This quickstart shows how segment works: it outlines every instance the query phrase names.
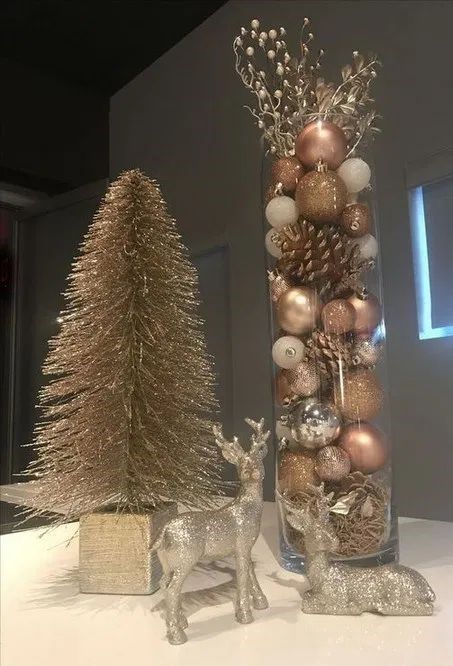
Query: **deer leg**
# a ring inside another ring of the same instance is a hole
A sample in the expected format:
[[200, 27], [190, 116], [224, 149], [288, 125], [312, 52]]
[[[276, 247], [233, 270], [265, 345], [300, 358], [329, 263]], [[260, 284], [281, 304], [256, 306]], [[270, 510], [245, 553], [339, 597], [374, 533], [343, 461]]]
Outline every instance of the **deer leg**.
[[246, 554], [238, 552], [236, 554], [237, 593], [236, 612], [236, 618], [239, 623], [244, 624], [252, 622], [253, 618], [250, 606], [250, 600], [249, 567], [251, 562], [250, 557], [250, 553]]
[[252, 561], [250, 561], [249, 570], [249, 581], [252, 599], [254, 608], [258, 610], [262, 610], [268, 608], [269, 605], [267, 599], [262, 590], [256, 577], [255, 569], [254, 565]]
[[186, 642], [187, 638], [184, 629], [187, 625], [187, 619], [182, 615], [181, 606], [181, 590], [184, 581], [191, 569], [175, 569], [172, 574], [171, 578], [166, 588], [166, 599], [167, 615], [166, 619], [167, 627], [167, 637], [170, 644], [175, 645]]

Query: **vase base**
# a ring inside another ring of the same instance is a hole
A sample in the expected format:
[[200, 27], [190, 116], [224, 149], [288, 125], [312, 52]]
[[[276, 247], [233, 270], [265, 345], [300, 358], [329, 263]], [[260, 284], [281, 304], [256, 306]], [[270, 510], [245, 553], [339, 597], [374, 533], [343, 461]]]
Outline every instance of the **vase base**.
[[[399, 553], [398, 528], [396, 518], [392, 520], [390, 536], [388, 540], [379, 551], [370, 554], [351, 557], [332, 557], [332, 561], [339, 562], [359, 567], [376, 566], [399, 562]], [[280, 549], [279, 564], [286, 570], [300, 574], [305, 574], [305, 556], [289, 545], [281, 533], [280, 538]]]

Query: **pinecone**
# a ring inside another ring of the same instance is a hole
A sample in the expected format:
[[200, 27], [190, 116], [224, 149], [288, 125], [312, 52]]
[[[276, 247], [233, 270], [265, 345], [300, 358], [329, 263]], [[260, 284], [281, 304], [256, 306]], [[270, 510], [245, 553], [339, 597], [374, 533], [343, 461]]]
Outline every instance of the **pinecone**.
[[341, 232], [337, 226], [331, 225], [316, 226], [310, 222], [301, 219], [296, 224], [285, 227], [277, 233], [276, 243], [282, 251], [282, 256], [277, 263], [277, 269], [286, 275], [295, 279], [301, 284], [307, 284], [318, 283], [324, 290], [341, 281], [354, 270], [357, 257], [357, 249], [351, 249], [350, 238]]
[[332, 375], [336, 375], [346, 371], [352, 364], [351, 345], [339, 336], [332, 334], [328, 334], [319, 330], [315, 330], [306, 342], [307, 356], [315, 361], [319, 370], [325, 374]]

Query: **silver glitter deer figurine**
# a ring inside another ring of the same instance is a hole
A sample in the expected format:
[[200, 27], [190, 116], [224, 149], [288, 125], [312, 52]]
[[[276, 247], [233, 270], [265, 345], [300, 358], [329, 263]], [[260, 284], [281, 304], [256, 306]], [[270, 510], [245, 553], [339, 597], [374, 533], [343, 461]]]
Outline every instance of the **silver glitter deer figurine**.
[[234, 554], [236, 561], [237, 585], [236, 618], [239, 623], [252, 623], [251, 600], [255, 609], [264, 609], [268, 607], [268, 602], [257, 580], [251, 558], [251, 550], [259, 534], [263, 503], [264, 458], [268, 452], [266, 443], [270, 431], [264, 431], [264, 419], [259, 422], [246, 419], [253, 431], [250, 450], [245, 452], [235, 436], [231, 442], [226, 440], [220, 427], [214, 427], [215, 440], [226, 460], [236, 466], [240, 482], [240, 489], [236, 498], [221, 508], [204, 512], [194, 511], [184, 513], [166, 523], [152, 550], [157, 551], [163, 570], [161, 588], [165, 592], [167, 635], [168, 640], [172, 645], [184, 643], [187, 639], [184, 629], [189, 625], [182, 611], [181, 600], [181, 589], [184, 581], [198, 561], [214, 561]]
[[306, 553], [306, 571], [311, 587], [302, 597], [302, 611], [308, 613], [347, 615], [356, 615], [366, 612], [373, 612], [385, 615], [400, 615], [404, 616], [429, 615], [433, 613], [434, 592], [421, 574], [411, 568], [396, 564], [361, 568], [330, 561], [330, 553], [334, 553], [338, 547], [338, 541], [329, 518], [331, 495], [324, 495], [324, 488], [322, 483], [316, 490], [316, 514], [287, 504], [287, 520], [293, 528], [303, 533]]

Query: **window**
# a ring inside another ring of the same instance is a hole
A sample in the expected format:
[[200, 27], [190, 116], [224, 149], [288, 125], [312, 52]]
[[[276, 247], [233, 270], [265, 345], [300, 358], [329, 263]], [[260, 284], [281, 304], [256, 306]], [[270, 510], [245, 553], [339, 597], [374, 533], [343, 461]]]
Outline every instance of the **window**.
[[[409, 184], [415, 183], [409, 190], [410, 215], [419, 334], [420, 340], [453, 336], [453, 166], [452, 153], [446, 152], [425, 162], [422, 168], [408, 170]], [[420, 178], [426, 178], [425, 184], [420, 183]]]

